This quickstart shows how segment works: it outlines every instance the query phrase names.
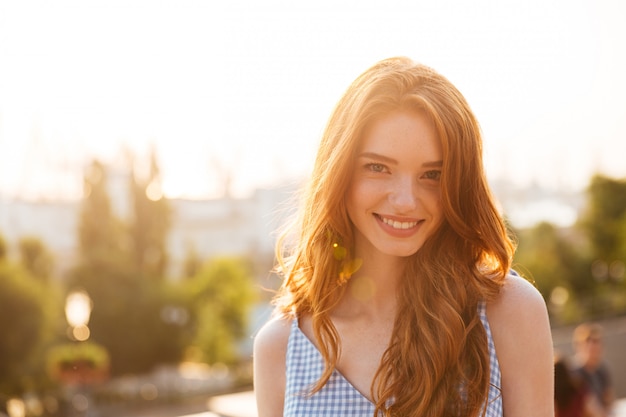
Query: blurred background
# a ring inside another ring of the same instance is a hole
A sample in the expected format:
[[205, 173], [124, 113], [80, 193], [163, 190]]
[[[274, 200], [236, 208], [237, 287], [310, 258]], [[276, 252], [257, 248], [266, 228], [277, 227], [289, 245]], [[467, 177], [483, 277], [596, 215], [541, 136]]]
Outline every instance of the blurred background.
[[271, 272], [276, 230], [292, 212], [294, 194], [307, 179], [321, 132], [336, 101], [357, 75], [381, 58], [406, 55], [443, 73], [463, 92], [482, 124], [487, 174], [495, 194], [519, 244], [514, 267], [537, 285], [549, 306], [556, 348], [569, 353], [572, 328], [583, 321], [599, 321], [606, 329], [606, 359], [613, 371], [617, 397], [626, 397], [626, 279], [626, 26], [626, 5], [617, 0], [543, 1], [342, 1], [291, 2], [285, 1], [19, 1], [0, 0], [0, 371], [0, 416], [109, 416], [254, 415], [250, 408], [237, 410], [250, 402], [252, 336], [270, 314], [269, 298], [280, 282]]

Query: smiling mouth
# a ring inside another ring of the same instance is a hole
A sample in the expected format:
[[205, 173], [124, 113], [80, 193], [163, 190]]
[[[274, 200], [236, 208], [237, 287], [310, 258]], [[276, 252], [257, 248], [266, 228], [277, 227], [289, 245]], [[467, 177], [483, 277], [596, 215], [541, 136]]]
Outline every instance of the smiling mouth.
[[395, 220], [389, 219], [382, 216], [378, 215], [382, 222], [389, 226], [393, 227], [395, 229], [404, 230], [412, 228], [416, 226], [419, 222], [417, 221], [406, 222], [402, 222]]

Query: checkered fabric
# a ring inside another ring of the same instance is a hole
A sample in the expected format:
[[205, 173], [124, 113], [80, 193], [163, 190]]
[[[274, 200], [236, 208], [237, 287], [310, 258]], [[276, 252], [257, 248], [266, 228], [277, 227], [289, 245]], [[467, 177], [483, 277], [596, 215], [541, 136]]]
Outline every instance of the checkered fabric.
[[291, 332], [288, 343], [286, 363], [286, 388], [284, 410], [283, 416], [305, 416], [328, 417], [335, 416], [374, 417], [375, 406], [349, 383], [336, 369], [326, 385], [319, 391], [312, 395], [307, 394], [311, 388], [318, 380], [324, 371], [324, 364], [322, 356], [310, 340], [303, 334], [299, 328], [297, 320], [293, 320]]
[[[287, 351], [286, 391], [285, 395], [284, 412], [285, 417], [301, 417], [305, 416], [326, 417], [374, 417], [375, 405], [353, 387], [336, 369], [327, 384], [319, 391], [310, 396], [309, 390], [318, 380], [323, 372], [324, 366], [323, 358], [315, 346], [299, 329], [298, 322], [293, 320]], [[486, 417], [502, 417], [502, 401], [500, 393], [500, 371], [490, 330], [486, 315], [486, 309], [483, 302], [479, 307], [479, 315], [488, 335], [491, 374], [489, 395], [486, 405]]]
[[488, 348], [490, 364], [490, 386], [488, 394], [488, 398], [486, 404], [486, 417], [503, 417], [503, 410], [501, 390], [501, 373], [495, 347], [486, 313], [486, 305], [484, 302], [479, 304], [478, 313], [479, 311], [479, 316], [485, 329], [488, 341]]

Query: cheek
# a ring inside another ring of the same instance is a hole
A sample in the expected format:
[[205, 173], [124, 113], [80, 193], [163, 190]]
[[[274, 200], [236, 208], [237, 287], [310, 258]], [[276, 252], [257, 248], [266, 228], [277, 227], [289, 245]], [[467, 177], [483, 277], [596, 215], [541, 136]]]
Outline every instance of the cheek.
[[376, 194], [376, 190], [372, 186], [371, 182], [363, 180], [355, 179], [351, 183], [346, 192], [346, 199], [347, 205], [353, 208], [365, 206]]
[[433, 216], [437, 217], [441, 220], [443, 217], [443, 206], [442, 202], [441, 193], [439, 190], [430, 190], [425, 194], [425, 198], [424, 200], [428, 206], [429, 210]]
[[353, 225], [361, 225], [368, 217], [368, 215], [372, 209], [378, 205], [380, 192], [376, 190], [376, 188], [372, 182], [355, 180], [349, 186], [345, 193], [345, 205], [347, 214], [349, 219]]

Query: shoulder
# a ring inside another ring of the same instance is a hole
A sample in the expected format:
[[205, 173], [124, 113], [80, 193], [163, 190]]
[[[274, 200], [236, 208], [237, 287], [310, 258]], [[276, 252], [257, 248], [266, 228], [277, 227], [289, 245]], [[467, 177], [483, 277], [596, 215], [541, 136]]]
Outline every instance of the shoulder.
[[490, 321], [499, 322], [514, 317], [518, 319], [525, 318], [531, 319], [546, 316], [547, 312], [545, 301], [535, 286], [525, 279], [517, 275], [508, 274], [506, 278], [499, 294], [493, 301], [488, 304], [488, 312]]
[[548, 415], [553, 408], [553, 348], [551, 332], [546, 304], [540, 293], [530, 282], [519, 276], [508, 275], [498, 297], [487, 305], [487, 314], [502, 376], [502, 392], [505, 414], [509, 416]]
[[291, 327], [293, 319], [285, 317], [277, 317], [271, 319], [260, 328], [254, 338], [255, 349], [259, 348], [263, 350], [266, 347], [276, 348], [284, 343], [286, 350], [286, 346], [291, 331]]
[[528, 280], [516, 275], [508, 275], [498, 296], [487, 305], [487, 314], [497, 352], [499, 358], [505, 359], [509, 356], [519, 356], [530, 350], [537, 348], [540, 342], [543, 350], [548, 341], [551, 349], [551, 333], [546, 304], [541, 294]]
[[291, 329], [292, 319], [288, 318], [274, 318], [263, 325], [254, 338], [253, 354], [254, 356], [255, 368], [259, 367], [261, 371], [265, 368], [274, 369], [280, 368], [285, 369], [285, 362], [287, 347]]
[[[516, 346], [520, 341], [529, 340], [537, 342], [539, 337], [549, 337], [551, 342], [551, 335], [546, 304], [541, 294], [528, 280], [516, 275], [508, 275], [500, 292], [496, 298], [487, 304], [487, 314], [496, 346], [501, 345], [507, 346], [511, 345]], [[541, 335], [538, 331], [542, 331]]]
[[284, 401], [287, 347], [293, 319], [285, 318], [274, 318], [266, 323], [258, 332], [254, 339], [253, 356], [254, 374], [254, 387], [259, 417], [281, 415]]

